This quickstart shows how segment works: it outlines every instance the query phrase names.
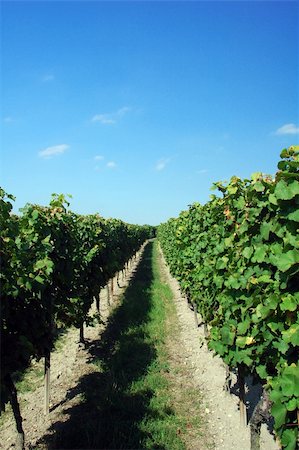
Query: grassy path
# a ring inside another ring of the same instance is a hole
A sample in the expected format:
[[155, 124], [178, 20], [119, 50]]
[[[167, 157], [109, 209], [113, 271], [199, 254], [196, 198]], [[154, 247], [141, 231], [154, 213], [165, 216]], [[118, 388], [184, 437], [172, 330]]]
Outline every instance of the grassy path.
[[[149, 243], [146, 247], [141, 261], [128, 287], [110, 316], [106, 328], [97, 339], [91, 342], [88, 348], [88, 368], [81, 376], [78, 384], [67, 392], [63, 414], [67, 414], [67, 419], [56, 420], [34, 448], [39, 449], [128, 449], [202, 450], [208, 448], [202, 444], [200, 416], [199, 394], [190, 383], [190, 374], [179, 356], [183, 352], [178, 339], [178, 326], [171, 288], [163, 280], [161, 273], [161, 259], [156, 243]], [[79, 396], [81, 400], [74, 405], [70, 400]]]

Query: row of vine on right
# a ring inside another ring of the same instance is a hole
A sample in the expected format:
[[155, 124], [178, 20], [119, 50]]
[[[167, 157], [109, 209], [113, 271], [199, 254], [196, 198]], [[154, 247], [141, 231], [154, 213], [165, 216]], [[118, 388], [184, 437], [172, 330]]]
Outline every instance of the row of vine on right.
[[159, 226], [158, 237], [172, 275], [176, 277], [182, 289], [196, 306], [209, 330], [208, 346], [223, 359], [230, 369], [241, 369], [245, 375], [252, 375], [256, 381], [261, 382], [270, 399], [275, 431], [282, 447], [288, 450], [295, 450], [298, 437], [299, 399], [299, 369], [298, 362], [299, 330], [299, 241], [298, 237], [299, 207], [299, 146], [293, 146], [281, 151], [278, 171], [274, 177], [258, 173], [253, 174], [250, 180], [233, 176], [229, 183], [216, 182], [213, 186], [221, 195], [211, 195], [210, 200], [204, 206], [196, 202], [178, 216]]

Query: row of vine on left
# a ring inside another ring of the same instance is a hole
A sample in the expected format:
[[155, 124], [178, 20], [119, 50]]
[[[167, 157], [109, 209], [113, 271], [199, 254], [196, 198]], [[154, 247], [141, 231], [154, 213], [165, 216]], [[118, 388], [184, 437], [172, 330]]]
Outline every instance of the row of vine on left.
[[99, 298], [100, 291], [127, 263], [145, 241], [155, 236], [155, 228], [148, 225], [141, 226], [129, 224], [117, 219], [105, 219], [99, 215], [77, 215], [69, 209], [70, 204], [64, 195], [53, 194], [49, 206], [27, 204], [18, 216], [12, 213], [14, 197], [0, 188], [0, 238], [1, 326], [1, 395], [0, 410], [4, 410], [6, 402], [11, 402], [20, 439], [18, 447], [23, 448], [24, 443], [21, 419], [14, 383], [28, 366], [33, 358], [37, 360], [43, 357], [48, 359], [60, 329], [71, 326], [79, 328], [82, 337], [83, 323], [89, 324], [93, 321], [89, 313], [94, 298]]

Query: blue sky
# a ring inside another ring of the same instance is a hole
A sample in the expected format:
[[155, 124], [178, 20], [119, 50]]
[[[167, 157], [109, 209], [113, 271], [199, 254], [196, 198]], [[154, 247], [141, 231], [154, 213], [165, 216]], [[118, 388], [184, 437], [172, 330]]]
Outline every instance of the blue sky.
[[28, 203], [48, 204], [52, 192], [72, 194], [71, 209], [84, 214], [99, 212], [102, 216], [119, 218], [128, 222], [157, 224], [177, 215], [195, 201], [205, 203], [209, 199], [211, 183], [237, 175], [245, 178], [257, 171], [274, 174], [281, 148], [298, 143], [299, 125], [298, 100], [298, 3], [285, 1], [166, 2], [30, 1], [1, 1], [2, 42], [1, 145], [1, 186], [16, 197], [15, 210]]

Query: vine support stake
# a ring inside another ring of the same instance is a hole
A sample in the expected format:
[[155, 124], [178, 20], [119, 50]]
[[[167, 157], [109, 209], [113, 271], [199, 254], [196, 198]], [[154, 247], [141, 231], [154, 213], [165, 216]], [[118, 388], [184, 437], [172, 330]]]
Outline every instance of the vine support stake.
[[79, 334], [79, 343], [84, 344], [85, 344], [84, 337], [84, 321], [82, 321], [80, 325]]
[[111, 282], [111, 298], [113, 302], [114, 288], [114, 280], [112, 277]]
[[206, 322], [205, 321], [203, 325], [204, 327], [204, 334], [205, 338], [208, 338], [209, 334], [208, 327]]
[[227, 365], [225, 365], [225, 373], [226, 375], [225, 380], [224, 389], [226, 392], [230, 392], [232, 380], [229, 366]]
[[239, 398], [240, 418], [241, 424], [245, 426], [247, 425], [247, 417], [245, 401], [245, 383], [244, 370], [242, 366], [243, 365], [238, 365], [238, 374], [239, 394]]
[[100, 292], [99, 292], [95, 299], [96, 299], [96, 306], [97, 312], [100, 312]]
[[50, 389], [50, 361], [50, 356], [51, 354], [49, 349], [46, 349], [45, 353], [44, 364], [44, 411], [45, 415], [49, 415], [49, 409]]
[[110, 305], [110, 296], [109, 287], [109, 283], [108, 281], [106, 286], [107, 292], [107, 303], [109, 307]]
[[14, 384], [10, 374], [8, 374], [5, 378], [5, 383], [8, 390], [9, 398], [12, 408], [16, 425], [17, 431], [17, 435], [16, 450], [24, 450], [25, 448], [25, 437], [22, 424], [22, 418], [20, 410], [20, 408], [17, 396], [17, 392]]
[[250, 420], [250, 450], [260, 450], [260, 438], [261, 426], [262, 422], [270, 418], [271, 414], [270, 413], [271, 402], [267, 391], [263, 390], [263, 392], [259, 401], [255, 407], [252, 416]]

